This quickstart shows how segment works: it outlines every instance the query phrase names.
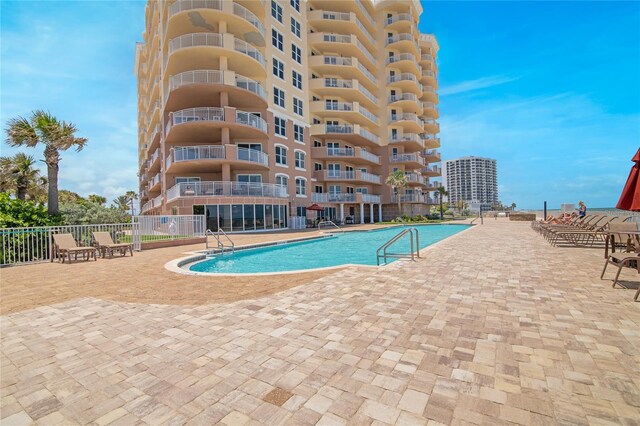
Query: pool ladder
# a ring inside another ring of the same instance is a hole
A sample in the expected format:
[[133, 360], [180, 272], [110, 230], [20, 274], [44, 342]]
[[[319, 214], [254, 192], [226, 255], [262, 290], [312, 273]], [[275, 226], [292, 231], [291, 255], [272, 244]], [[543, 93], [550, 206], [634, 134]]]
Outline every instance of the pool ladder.
[[[384, 259], [384, 263], [387, 264], [387, 258], [401, 258], [415, 260], [415, 257], [420, 258], [419, 249], [420, 251], [419, 240], [419, 235], [418, 230], [414, 227], [403, 230], [376, 250], [377, 265], [380, 266], [380, 258]], [[411, 252], [409, 253], [391, 253], [387, 252], [390, 246], [408, 234], [410, 238]]]
[[230, 245], [229, 247], [231, 252], [234, 253], [235, 251], [235, 244], [230, 238], [222, 229], [218, 229], [218, 231], [214, 232], [207, 228], [206, 235], [206, 249], [209, 250], [209, 241], [208, 236], [213, 236], [216, 240], [217, 244], [217, 248], [221, 254], [224, 254], [226, 246], [225, 245], [221, 238], [223, 235]]
[[332, 221], [330, 220], [325, 220], [327, 221], [323, 221], [319, 222], [317, 226], [319, 230], [321, 229], [321, 225], [324, 225], [328, 227], [335, 227], [340, 232], [344, 232], [344, 230]]

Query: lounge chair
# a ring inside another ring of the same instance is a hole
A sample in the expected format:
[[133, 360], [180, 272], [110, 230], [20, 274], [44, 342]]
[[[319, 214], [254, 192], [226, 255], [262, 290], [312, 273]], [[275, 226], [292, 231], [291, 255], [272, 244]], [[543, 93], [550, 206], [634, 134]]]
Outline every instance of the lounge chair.
[[[603, 279], [605, 273], [608, 265], [611, 264], [617, 267], [618, 269], [613, 281], [612, 287], [616, 286], [621, 271], [624, 266], [635, 267], [640, 274], [640, 247], [639, 245], [634, 253], [623, 252], [621, 253], [614, 253], [610, 254], [606, 261], [601, 274], [601, 279]], [[633, 299], [637, 301], [640, 295], [640, 285]]]
[[52, 262], [54, 257], [58, 257], [63, 264], [66, 258], [71, 262], [71, 255], [74, 255], [74, 260], [78, 260], [78, 254], [82, 254], [84, 260], [86, 261], [93, 257], [94, 261], [97, 260], [95, 247], [78, 247], [75, 240], [71, 234], [53, 234], [54, 246], [54, 255], [51, 259]]
[[120, 252], [122, 256], [126, 255], [127, 249], [133, 257], [133, 244], [127, 243], [114, 243], [114, 242], [109, 232], [93, 232], [93, 237], [97, 248], [100, 252], [102, 257], [106, 256], [107, 252], [112, 259], [114, 251]]
[[606, 230], [608, 229], [609, 223], [617, 219], [617, 217], [611, 217], [603, 216], [600, 220], [596, 221], [593, 225], [588, 227], [588, 229], [578, 229], [568, 230], [564, 229], [552, 231], [549, 240], [554, 247], [562, 240], [569, 242], [577, 246], [590, 244], [592, 246], [599, 239], [605, 242]]

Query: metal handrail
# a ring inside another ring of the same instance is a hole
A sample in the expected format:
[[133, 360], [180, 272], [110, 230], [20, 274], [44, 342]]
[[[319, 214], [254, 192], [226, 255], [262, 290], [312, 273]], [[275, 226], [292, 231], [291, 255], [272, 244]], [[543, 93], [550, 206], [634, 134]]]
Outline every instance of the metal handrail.
[[332, 226], [338, 229], [339, 232], [344, 232], [344, 230], [332, 221], [330, 220], [326, 220], [318, 223], [317, 227], [320, 229], [322, 224], [323, 225]]
[[[419, 235], [418, 231], [415, 227], [411, 227], [402, 231], [377, 249], [376, 256], [377, 265], [380, 266], [380, 258], [384, 258], [384, 262], [386, 265], [388, 257], [395, 258], [410, 258], [415, 261], [415, 257], [420, 258], [419, 249], [420, 251], [419, 240]], [[411, 254], [401, 253], [388, 253], [387, 249], [405, 235], [410, 234]], [[414, 237], [415, 239], [415, 247], [414, 244]], [[380, 254], [381, 250], [383, 254]]]
[[[223, 235], [230, 244], [231, 252], [234, 253], [235, 251], [235, 245], [226, 232], [219, 227], [217, 232], [214, 232], [207, 228], [206, 235], [207, 237], [210, 235], [216, 239], [218, 248], [223, 255], [225, 251], [225, 246], [220, 237]], [[208, 238], [206, 240], [206, 249], [209, 250], [209, 243]]]

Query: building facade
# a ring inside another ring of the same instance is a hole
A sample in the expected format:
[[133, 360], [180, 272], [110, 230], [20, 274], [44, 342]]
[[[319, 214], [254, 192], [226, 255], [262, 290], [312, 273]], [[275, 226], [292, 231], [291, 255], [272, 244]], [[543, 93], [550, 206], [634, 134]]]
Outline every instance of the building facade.
[[489, 210], [492, 206], [498, 202], [497, 169], [497, 161], [493, 159], [470, 156], [457, 159], [449, 160], [443, 162], [443, 173], [442, 175], [445, 189], [449, 192], [448, 201], [454, 203], [461, 201], [469, 204], [473, 210]]
[[[422, 9], [419, 0], [176, 0], [147, 2], [144, 42], [137, 45], [135, 70], [138, 77], [140, 195], [142, 214], [206, 214], [209, 228], [230, 231], [265, 230], [288, 227], [290, 216], [306, 216], [306, 207], [314, 203], [324, 208], [320, 215], [337, 221], [370, 222], [397, 216], [397, 196], [402, 200], [405, 211], [426, 214], [440, 171], [439, 139], [436, 54], [439, 48], [434, 37], [418, 32], [418, 22]], [[393, 170], [401, 170], [407, 175], [409, 186], [397, 193], [384, 182]]]

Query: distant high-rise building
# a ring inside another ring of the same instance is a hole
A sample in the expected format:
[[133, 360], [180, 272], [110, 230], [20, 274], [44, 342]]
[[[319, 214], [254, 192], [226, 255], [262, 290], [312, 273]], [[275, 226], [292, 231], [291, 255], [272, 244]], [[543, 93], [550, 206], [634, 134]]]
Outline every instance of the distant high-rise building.
[[[393, 0], [172, 0], [147, 2], [144, 42], [137, 45], [135, 69], [138, 79], [140, 200], [143, 214], [207, 214], [208, 228], [240, 231], [288, 227], [289, 216], [306, 216], [306, 208], [314, 202], [325, 209], [319, 214], [338, 221], [371, 222], [398, 216], [396, 200], [400, 197], [404, 210], [425, 214], [433, 200], [428, 194], [438, 187], [431, 179], [440, 177], [439, 135], [436, 55], [439, 47], [433, 35], [419, 33], [418, 24], [423, 9], [419, 0]], [[406, 173], [409, 186], [398, 193], [384, 182], [394, 169]]]
[[480, 157], [469, 156], [456, 159], [448, 160], [443, 162], [443, 184], [448, 193], [448, 201], [452, 203], [463, 201], [476, 208], [488, 209], [498, 202], [497, 169], [497, 163], [495, 159], [484, 158]]

